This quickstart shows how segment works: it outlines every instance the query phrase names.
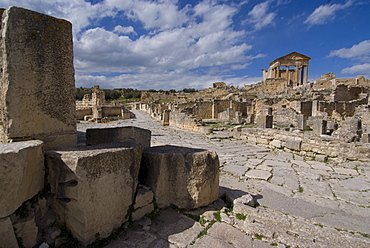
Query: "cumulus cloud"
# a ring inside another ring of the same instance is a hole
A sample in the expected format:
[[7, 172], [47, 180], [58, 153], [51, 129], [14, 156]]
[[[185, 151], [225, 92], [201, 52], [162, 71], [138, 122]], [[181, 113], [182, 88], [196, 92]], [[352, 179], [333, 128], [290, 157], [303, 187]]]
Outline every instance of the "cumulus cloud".
[[276, 13], [272, 12], [268, 13], [269, 6], [269, 2], [267, 1], [256, 5], [248, 14], [249, 18], [247, 20], [248, 23], [252, 23], [253, 24], [255, 29], [258, 30], [270, 25], [274, 25], [274, 19], [276, 15]]
[[349, 0], [344, 4], [330, 4], [322, 5], [315, 9], [313, 13], [312, 12], [304, 22], [306, 24], [311, 25], [309, 26], [325, 24], [330, 21], [334, 20], [336, 16], [336, 12], [340, 10], [345, 9], [349, 7], [353, 4], [353, 0]]
[[370, 75], [370, 40], [365, 40], [357, 44], [355, 44], [349, 48], [343, 48], [336, 50], [331, 51], [328, 57], [332, 57], [336, 56], [342, 58], [351, 59], [353, 60], [358, 64], [353, 66], [344, 68], [341, 72], [341, 73], [346, 74], [359, 74]]
[[124, 27], [120, 25], [119, 25], [115, 26], [115, 27], [113, 31], [116, 33], [121, 34], [131, 34], [129, 33], [137, 34], [134, 30], [134, 28], [132, 26]]
[[370, 63], [363, 63], [365, 64], [361, 64], [350, 67], [345, 68], [340, 72], [343, 74], [362, 74], [367, 76], [370, 75]]
[[365, 40], [355, 45], [354, 45], [350, 48], [343, 48], [336, 50], [330, 52], [329, 57], [337, 56], [341, 58], [345, 58], [358, 59], [362, 61], [369, 61], [370, 63], [370, 40]]

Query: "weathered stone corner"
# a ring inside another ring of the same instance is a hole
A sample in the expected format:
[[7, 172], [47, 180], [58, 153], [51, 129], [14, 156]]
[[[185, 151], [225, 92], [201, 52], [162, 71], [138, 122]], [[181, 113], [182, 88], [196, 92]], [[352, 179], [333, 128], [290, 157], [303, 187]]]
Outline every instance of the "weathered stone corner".
[[218, 198], [219, 184], [219, 160], [217, 154], [213, 151], [192, 148], [180, 147], [167, 145], [148, 148], [144, 149], [139, 178], [141, 184], [150, 186], [154, 193], [157, 205], [161, 208], [173, 205], [185, 209], [191, 209], [196, 208], [210, 204]]
[[42, 149], [43, 142], [35, 140], [36, 141], [29, 141], [6, 144], [0, 144], [0, 207], [0, 218], [6, 217], [13, 213], [17, 209], [26, 201], [38, 193], [44, 187], [44, 159]]

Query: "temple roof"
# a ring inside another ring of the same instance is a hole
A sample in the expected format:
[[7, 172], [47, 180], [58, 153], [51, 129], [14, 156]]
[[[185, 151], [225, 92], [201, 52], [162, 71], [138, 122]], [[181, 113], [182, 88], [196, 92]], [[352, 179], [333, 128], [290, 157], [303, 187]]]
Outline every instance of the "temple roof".
[[307, 56], [297, 52], [292, 52], [286, 55], [276, 59], [272, 62], [269, 64], [272, 65], [277, 62], [279, 62], [282, 64], [280, 65], [289, 64], [293, 64], [297, 61], [300, 61], [305, 63], [308, 64], [308, 62], [311, 58]]

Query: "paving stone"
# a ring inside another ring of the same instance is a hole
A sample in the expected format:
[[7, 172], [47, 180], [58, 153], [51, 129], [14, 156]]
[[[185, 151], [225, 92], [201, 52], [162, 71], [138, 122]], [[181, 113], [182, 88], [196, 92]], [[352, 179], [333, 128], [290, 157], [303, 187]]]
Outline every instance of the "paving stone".
[[239, 177], [244, 175], [249, 169], [250, 168], [242, 166], [236, 165], [228, 165], [222, 168], [223, 172], [224, 171], [232, 174]]
[[303, 161], [297, 160], [292, 160], [291, 163], [300, 166], [298, 167], [310, 168], [311, 166], [307, 163]]
[[251, 170], [246, 173], [246, 176], [250, 178], [266, 180], [271, 177], [272, 174], [270, 172], [263, 170]]
[[262, 163], [265, 165], [273, 167], [286, 167], [291, 168], [291, 163], [285, 162], [275, 160], [271, 160], [269, 159], [267, 160], [266, 160]]
[[310, 180], [305, 178], [302, 178], [300, 181], [300, 188], [303, 193], [307, 193], [310, 194], [315, 195], [318, 197], [323, 197], [328, 198], [333, 200], [335, 199], [332, 191], [328, 182], [314, 180]]
[[370, 235], [370, 216], [365, 217], [363, 216], [349, 215], [345, 213], [339, 213], [337, 214], [327, 214], [323, 216], [317, 217], [314, 219], [316, 220], [323, 224], [323, 225], [332, 227], [349, 231], [353, 231], [358, 232], [365, 234]]
[[311, 218], [320, 216], [331, 213], [336, 213], [337, 211], [329, 208], [318, 206], [303, 200], [294, 198], [288, 197], [287, 196], [267, 188], [264, 188], [260, 194], [263, 197], [257, 201], [259, 204], [282, 212], [288, 214], [305, 218]]
[[352, 169], [343, 168], [337, 167], [333, 167], [333, 168], [336, 173], [348, 175], [354, 175], [354, 176], [358, 175], [358, 172], [356, 170]]
[[210, 248], [208, 247], [217, 248], [234, 248], [234, 246], [222, 240], [207, 235], [205, 236], [204, 236], [199, 239], [197, 239], [195, 243], [189, 246], [189, 247], [200, 248]]
[[365, 181], [358, 178], [353, 178], [339, 182], [340, 185], [344, 187], [352, 190], [363, 191], [370, 190], [370, 182]]
[[225, 223], [217, 222], [208, 230], [208, 235], [210, 236], [218, 239], [224, 241], [229, 244], [236, 248], [240, 248], [245, 247], [245, 248], [252, 247], [251, 242], [251, 237], [246, 235], [242, 232], [235, 228]]
[[308, 165], [309, 163], [313, 169], [323, 170], [328, 171], [332, 171], [334, 170], [330, 167], [326, 165], [328, 164], [322, 162], [312, 161], [307, 161]]

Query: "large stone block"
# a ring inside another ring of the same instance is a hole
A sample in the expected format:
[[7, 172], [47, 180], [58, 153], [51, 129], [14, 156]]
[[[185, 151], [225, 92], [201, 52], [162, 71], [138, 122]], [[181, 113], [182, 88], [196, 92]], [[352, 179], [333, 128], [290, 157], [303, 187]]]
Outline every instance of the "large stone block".
[[2, 56], [2, 76], [0, 80], [0, 113], [2, 121], [0, 131], [0, 142], [4, 143], [14, 141], [37, 139], [44, 141], [46, 149], [57, 149], [76, 145], [75, 97], [73, 57], [72, 34], [72, 25], [67, 21], [59, 19], [32, 11], [16, 7], [10, 7], [3, 12], [1, 52]]
[[138, 176], [142, 152], [143, 148], [139, 146], [123, 146], [123, 144], [111, 144], [104, 146], [86, 147], [68, 151], [48, 151], [46, 154], [46, 163], [50, 172], [48, 180], [51, 186], [51, 192], [56, 195], [54, 197], [56, 211], [64, 222], [73, 235], [85, 245], [93, 242], [96, 238], [97, 232], [103, 238], [109, 236], [113, 229], [118, 227], [127, 220], [126, 216], [130, 205], [134, 202], [134, 196], [138, 182]]
[[17, 142], [6, 144], [0, 144], [0, 218], [8, 216], [21, 206], [23, 202], [35, 196], [44, 187], [44, 158], [42, 150], [42, 141], [31, 141]]
[[150, 186], [154, 193], [157, 205], [161, 208], [168, 206], [172, 204], [180, 208], [184, 208], [189, 209], [204, 206], [209, 204], [218, 198], [219, 182], [219, 162], [218, 155], [213, 151], [201, 149], [181, 147], [167, 145], [165, 146], [158, 146], [145, 149], [143, 155], [140, 171], [140, 180], [142, 184]]
[[124, 127], [111, 128], [91, 129], [86, 129], [86, 145], [95, 145], [107, 143], [118, 142], [132, 142], [137, 143], [144, 147], [150, 147], [151, 137], [151, 131], [146, 129], [141, 128], [132, 126], [128, 126]]

